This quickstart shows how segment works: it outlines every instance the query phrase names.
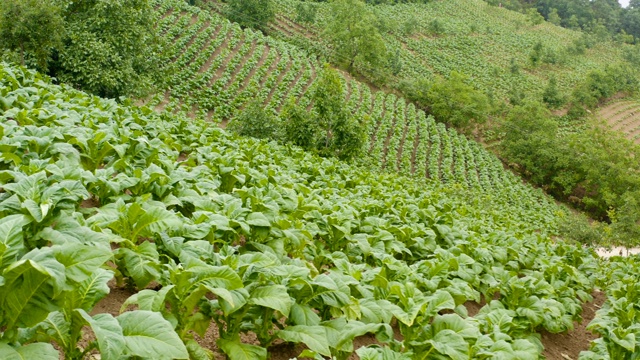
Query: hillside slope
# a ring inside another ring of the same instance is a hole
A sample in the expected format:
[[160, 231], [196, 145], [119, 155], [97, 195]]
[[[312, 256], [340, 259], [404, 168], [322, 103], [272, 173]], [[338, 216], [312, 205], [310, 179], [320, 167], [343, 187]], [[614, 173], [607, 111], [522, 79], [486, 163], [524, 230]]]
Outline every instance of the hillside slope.
[[[266, 109], [278, 113], [288, 98], [293, 97], [300, 104], [308, 106], [317, 72], [321, 65], [296, 47], [249, 30], [243, 30], [218, 15], [190, 6], [179, 0], [157, 0], [158, 27], [172, 45], [163, 56], [176, 64], [176, 72], [167, 82], [167, 91], [150, 102], [157, 110], [169, 110], [225, 124], [230, 121], [251, 101], [261, 101]], [[510, 209], [515, 216], [524, 216], [542, 229], [555, 228], [558, 214], [564, 211], [540, 192], [524, 185], [520, 179], [504, 169], [499, 160], [476, 143], [439, 124], [412, 105], [393, 94], [371, 90], [368, 86], [345, 75], [344, 87], [348, 105], [354, 114], [371, 117], [367, 131], [369, 137], [364, 162], [372, 167], [422, 178], [426, 177], [474, 189], [475, 198], [469, 201], [485, 203], [488, 209]]]
[[[392, 87], [421, 78], [432, 79], [437, 75], [448, 76], [453, 70], [469, 76], [474, 86], [501, 99], [507, 99], [515, 90], [540, 96], [552, 76], [557, 79], [559, 91], [567, 96], [579, 82], [583, 80], [588, 72], [623, 62], [623, 55], [626, 44], [598, 40], [594, 37], [545, 22], [535, 25], [527, 15], [490, 5], [481, 0], [452, 0], [448, 1], [434, 1], [423, 4], [418, 3], [389, 5], [383, 4], [369, 7], [378, 15], [384, 25], [382, 33], [388, 52], [399, 56], [401, 68], [396, 77], [389, 80], [387, 84]], [[329, 5], [325, 2], [317, 3], [318, 8], [315, 22], [311, 24], [295, 22], [297, 0], [276, 0], [278, 14], [271, 35], [282, 38], [310, 49], [314, 49], [326, 56], [331, 54], [330, 45], [321, 32], [329, 14]], [[534, 48], [540, 42], [540, 64], [533, 65], [530, 58]], [[364, 73], [378, 70], [364, 68]], [[218, 8], [222, 9], [223, 5], [217, 3]]]
[[[354, 351], [353, 340], [360, 335], [374, 334], [380, 344], [357, 349], [359, 355], [411, 358], [412, 354], [430, 353], [459, 358], [477, 358], [499, 353], [505, 359], [537, 359], [541, 351], [538, 331], [561, 332], [571, 328], [593, 288], [598, 263], [592, 251], [553, 240], [538, 233], [539, 227], [502, 208], [488, 213], [482, 204], [469, 203], [465, 189], [371, 172], [330, 159], [316, 158], [298, 149], [250, 139], [237, 138], [210, 124], [119, 104], [53, 84], [33, 72], [0, 63], [0, 146], [3, 150], [0, 165], [0, 327], [0, 354], [7, 357], [59, 358], [50, 341], [68, 356], [101, 351], [104, 357], [140, 356], [149, 358], [206, 359], [211, 349], [236, 358], [265, 359], [278, 343], [297, 343], [318, 355], [346, 358]], [[88, 313], [111, 289], [107, 286], [113, 278], [135, 290], [118, 315]], [[215, 344], [194, 342], [193, 333], [201, 333], [214, 326], [220, 335]], [[496, 298], [471, 317], [463, 305]], [[248, 333], [255, 341], [241, 343]]]

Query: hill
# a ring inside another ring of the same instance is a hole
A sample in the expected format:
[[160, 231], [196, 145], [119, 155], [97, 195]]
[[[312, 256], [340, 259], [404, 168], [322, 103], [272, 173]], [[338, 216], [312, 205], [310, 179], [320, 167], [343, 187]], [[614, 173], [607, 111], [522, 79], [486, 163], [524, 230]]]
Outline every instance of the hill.
[[629, 140], [633, 141], [637, 144], [640, 144], [640, 102], [633, 100], [627, 100], [623, 101], [616, 101], [600, 108], [597, 114], [597, 116], [608, 124], [612, 129], [625, 135]]
[[[369, 171], [329, 159], [317, 158], [292, 147], [232, 136], [207, 123], [119, 104], [55, 85], [33, 72], [2, 64], [0, 74], [2, 147], [0, 209], [1, 256], [0, 269], [0, 353], [4, 358], [27, 357], [58, 359], [58, 349], [68, 357], [81, 357], [100, 350], [103, 358], [128, 356], [208, 359], [214, 350], [234, 358], [265, 359], [270, 352], [307, 350], [306, 355], [346, 358], [356, 349], [359, 357], [395, 356], [402, 359], [423, 352], [461, 358], [501, 355], [508, 359], [537, 359], [542, 350], [538, 331], [561, 332], [572, 328], [572, 321], [580, 318], [582, 302], [589, 301], [598, 276], [598, 261], [590, 250], [556, 241], [538, 233], [538, 227], [501, 208], [491, 213], [468, 202], [464, 189]], [[134, 291], [117, 316], [91, 311], [114, 287], [126, 285]], [[618, 259], [602, 273], [613, 298], [632, 281], [623, 277], [635, 263]], [[603, 317], [594, 328], [618, 327], [611, 304], [605, 303]], [[214, 344], [193, 340], [211, 326], [219, 332]], [[368, 333], [378, 339], [355, 349], [353, 339]], [[618, 346], [606, 335], [592, 350], [601, 353], [603, 345]], [[467, 309], [475, 302], [481, 310], [471, 317]]]
[[[396, 75], [386, 79], [385, 85], [395, 88], [422, 78], [432, 79], [436, 76], [448, 76], [454, 71], [466, 74], [476, 88], [492, 94], [498, 99], [508, 99], [516, 90], [540, 98], [551, 77], [557, 78], [559, 92], [568, 96], [576, 85], [583, 81], [589, 72], [624, 62], [624, 49], [631, 46], [553, 25], [507, 9], [491, 5], [481, 0], [453, 0], [403, 4], [378, 4], [370, 8], [379, 18], [379, 24], [388, 52], [398, 58], [400, 68]], [[271, 35], [285, 39], [330, 58], [333, 51], [330, 43], [322, 31], [329, 15], [329, 5], [325, 2], [318, 2], [316, 19], [311, 23], [296, 22], [298, 0], [276, 0], [277, 18], [271, 29]], [[359, 69], [364, 74], [372, 74], [374, 78], [380, 70], [365, 68]], [[536, 45], [540, 46], [538, 52], [539, 62], [532, 63]], [[215, 3], [218, 9], [223, 9], [221, 4]]]
[[[148, 102], [157, 110], [167, 110], [217, 122], [223, 127], [244, 109], [249, 102], [258, 100], [269, 112], [278, 113], [288, 98], [293, 97], [300, 104], [308, 108], [314, 89], [314, 83], [321, 65], [312, 57], [290, 44], [264, 36], [249, 29], [243, 30], [219, 16], [175, 0], [159, 0], [157, 4], [158, 26], [172, 44], [164, 55], [168, 61], [174, 61], [176, 72], [166, 83], [167, 91]], [[512, 209], [513, 213], [525, 216], [537, 214], [530, 223], [540, 224], [541, 229], [557, 229], [557, 213], [565, 212], [539, 191], [523, 184], [521, 180], [503, 167], [499, 160], [476, 143], [437, 123], [423, 112], [396, 95], [375, 90], [343, 73], [346, 102], [351, 112], [361, 117], [369, 117], [364, 163], [371, 167], [421, 178], [427, 177], [477, 190], [472, 201], [485, 203], [487, 209], [499, 207]], [[528, 210], [538, 209], [537, 213]]]

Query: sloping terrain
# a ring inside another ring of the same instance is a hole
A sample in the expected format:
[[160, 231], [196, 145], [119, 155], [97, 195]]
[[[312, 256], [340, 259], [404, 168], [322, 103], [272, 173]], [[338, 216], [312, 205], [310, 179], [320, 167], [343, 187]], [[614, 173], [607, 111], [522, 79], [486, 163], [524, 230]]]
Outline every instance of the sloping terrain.
[[[474, 86], [504, 100], [515, 90], [540, 95], [552, 76], [557, 79], [559, 91], [567, 96], [573, 89], [590, 71], [623, 62], [623, 48], [628, 45], [609, 41], [597, 43], [584, 37], [581, 33], [543, 22], [537, 25], [526, 15], [491, 5], [481, 0], [452, 0], [390, 5], [380, 4], [371, 8], [384, 23], [382, 34], [389, 53], [396, 54], [400, 60], [401, 68], [395, 79], [391, 79], [389, 86], [394, 87], [403, 82], [423, 78], [431, 79], [437, 75], [448, 76], [453, 70], [469, 76]], [[310, 49], [322, 49], [323, 53], [331, 54], [330, 46], [322, 35], [322, 28], [329, 15], [329, 5], [325, 2], [317, 3], [318, 9], [314, 24], [295, 23], [298, 0], [276, 0], [277, 18], [271, 28], [272, 34]], [[537, 43], [541, 43], [540, 61], [536, 66], [531, 63], [531, 56]], [[224, 6], [217, 2], [220, 9]]]
[[[538, 331], [561, 332], [571, 329], [573, 320], [579, 319], [582, 302], [590, 301], [599, 262], [591, 250], [557, 241], [539, 233], [540, 227], [503, 208], [488, 212], [483, 203], [470, 203], [467, 189], [368, 171], [333, 160], [318, 158], [297, 149], [254, 140], [237, 138], [207, 123], [123, 105], [52, 84], [33, 72], [0, 64], [0, 118], [2, 158], [0, 165], [0, 245], [0, 325], [0, 353], [7, 358], [32, 354], [41, 360], [59, 357], [51, 342], [68, 356], [100, 351], [105, 359], [126, 356], [206, 359], [211, 349], [237, 358], [263, 359], [281, 343], [300, 343], [314, 354], [346, 358], [356, 350], [360, 357], [394, 356], [403, 360], [424, 352], [465, 359], [499, 354], [506, 359], [536, 359], [541, 352]], [[91, 312], [99, 300], [105, 297], [114, 278], [118, 287], [126, 285], [134, 292], [118, 314]], [[362, 334], [375, 334], [379, 345], [354, 349], [353, 340]], [[194, 342], [194, 333], [202, 334], [215, 325], [219, 336], [209, 342]], [[463, 303], [478, 302], [495, 298], [470, 317]]]
[[630, 140], [640, 145], [640, 102], [633, 100], [622, 101], [614, 102], [606, 106], [599, 109], [597, 116], [608, 124], [612, 129], [625, 135]]
[[[251, 101], [260, 100], [266, 108], [277, 113], [291, 96], [300, 104], [309, 106], [314, 81], [321, 66], [314, 59], [290, 44], [264, 36], [250, 30], [243, 30], [219, 16], [187, 5], [179, 0], [157, 0], [158, 26], [172, 44], [164, 56], [176, 64], [176, 72], [167, 82], [166, 94], [157, 96], [148, 104], [159, 110], [168, 110], [210, 120], [224, 125], [229, 121]], [[563, 211], [540, 192], [524, 185], [520, 179], [504, 168], [499, 160], [476, 143], [439, 124], [412, 105], [395, 95], [373, 90], [367, 85], [344, 76], [345, 95], [351, 111], [359, 116], [368, 116], [368, 142], [365, 163], [376, 168], [421, 178], [425, 177], [478, 190], [480, 198], [472, 200], [486, 203], [488, 208], [509, 208], [519, 216], [531, 216], [531, 209], [538, 209], [538, 215], [530, 221], [546, 228], [557, 221], [556, 214]]]

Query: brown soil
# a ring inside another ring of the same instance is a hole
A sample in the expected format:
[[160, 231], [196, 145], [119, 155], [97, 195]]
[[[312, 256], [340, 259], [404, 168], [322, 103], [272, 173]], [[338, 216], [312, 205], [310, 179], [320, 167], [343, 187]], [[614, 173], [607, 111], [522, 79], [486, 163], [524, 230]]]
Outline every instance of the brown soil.
[[589, 348], [590, 341], [598, 337], [585, 328], [595, 316], [595, 312], [600, 308], [606, 299], [606, 295], [602, 292], [596, 291], [592, 294], [594, 299], [592, 303], [587, 303], [582, 306], [583, 311], [582, 315], [583, 321], [580, 323], [574, 322], [574, 330], [564, 334], [552, 334], [545, 331], [542, 332], [542, 342], [545, 348], [543, 355], [550, 360], [565, 360], [578, 359], [579, 353]]
[[291, 58], [287, 58], [287, 64], [284, 70], [280, 72], [273, 86], [265, 100], [263, 104], [265, 106], [270, 103], [271, 100], [279, 85], [282, 81], [283, 77], [289, 72], [293, 64]]
[[252, 43], [250, 50], [247, 52], [243, 58], [238, 64], [233, 71], [230, 78], [224, 86], [224, 89], [227, 89], [230, 85], [234, 83], [237, 76], [239, 72], [240, 72], [247, 62], [247, 61], [253, 57], [257, 46], [257, 42], [255, 39]]

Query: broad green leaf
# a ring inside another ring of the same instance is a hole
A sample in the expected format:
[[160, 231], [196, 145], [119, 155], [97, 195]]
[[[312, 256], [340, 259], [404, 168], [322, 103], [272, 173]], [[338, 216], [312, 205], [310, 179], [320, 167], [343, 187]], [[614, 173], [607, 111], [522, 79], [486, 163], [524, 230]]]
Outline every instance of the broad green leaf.
[[54, 340], [63, 348], [68, 347], [69, 335], [71, 328], [70, 322], [66, 320], [65, 315], [59, 311], [51, 312], [45, 320], [38, 325], [42, 329]]
[[516, 339], [512, 344], [512, 349], [513, 347], [515, 357], [520, 360], [537, 360], [539, 357], [539, 350], [536, 345], [527, 340], [521, 339]]
[[189, 356], [186, 348], [182, 341], [174, 330], [172, 325], [158, 313], [147, 311], [140, 310], [122, 313], [117, 319], [121, 327], [125, 342], [125, 355], [157, 359], [188, 359]]
[[290, 319], [297, 325], [304, 325], [308, 326], [319, 325], [321, 319], [314, 310], [310, 306], [302, 304], [293, 303], [290, 313]]
[[94, 307], [96, 303], [106, 296], [110, 291], [108, 284], [108, 281], [112, 279], [114, 274], [112, 271], [98, 268], [90, 276], [79, 283], [76, 290], [70, 296], [72, 303], [72, 308], [78, 308], [90, 310]]
[[92, 274], [109, 259], [113, 256], [111, 250], [107, 247], [103, 247], [78, 244], [67, 244], [69, 245], [54, 246], [53, 248], [56, 255], [56, 259], [66, 267], [66, 276], [72, 280], [78, 282], [82, 282]]
[[123, 330], [118, 320], [110, 314], [98, 314], [92, 317], [83, 310], [79, 309], [75, 311], [88, 323], [96, 337], [102, 360], [114, 360], [121, 359], [122, 355], [125, 350], [125, 339], [123, 335]]
[[5, 343], [0, 343], [0, 359], [5, 360], [58, 360], [60, 356], [58, 352], [51, 344], [41, 343], [34, 343], [15, 348], [12, 347]]
[[329, 356], [331, 355], [326, 329], [325, 327], [319, 325], [311, 326], [297, 325], [299, 326], [289, 326], [284, 329], [277, 332], [276, 336], [284, 341], [296, 343], [303, 343], [312, 350], [322, 355]]
[[220, 338], [216, 342], [219, 348], [228, 356], [230, 360], [267, 360], [267, 349], [258, 346], [241, 343], [238, 339], [231, 340]]
[[24, 247], [23, 238], [22, 227], [30, 222], [25, 215], [17, 214], [15, 215], [11, 215], [0, 218], [0, 270], [16, 261], [17, 259], [25, 249]]
[[471, 323], [463, 319], [456, 314], [446, 314], [441, 316], [439, 315], [435, 317], [431, 325], [434, 332], [435, 333], [439, 332], [445, 329], [451, 330], [460, 335], [466, 339], [477, 339], [481, 335], [478, 327]]
[[126, 248], [121, 248], [119, 249], [123, 254], [126, 269], [138, 288], [141, 289], [147, 286], [152, 281], [160, 277], [159, 266], [159, 255], [154, 244], [150, 242], [143, 242], [133, 250]]
[[432, 339], [428, 341], [438, 352], [444, 355], [448, 355], [452, 360], [468, 360], [470, 355], [469, 345], [462, 336], [451, 330], [446, 329], [437, 333]]
[[248, 303], [265, 307], [276, 310], [283, 314], [286, 317], [288, 317], [293, 301], [289, 295], [285, 286], [281, 285], [271, 285], [267, 286], [262, 286], [252, 290]]
[[198, 344], [195, 340], [191, 339], [186, 341], [186, 345], [189, 355], [189, 360], [212, 360], [214, 356], [212, 351], [204, 348]]
[[267, 217], [262, 213], [254, 212], [255, 213], [250, 213], [246, 218], [246, 223], [253, 226], [264, 227], [270, 227], [271, 225]]
[[56, 304], [51, 300], [53, 297], [53, 287], [47, 282], [52, 278], [47, 270], [32, 260], [22, 260], [6, 268], [3, 275], [5, 278], [5, 285], [0, 293], [0, 308], [4, 314], [6, 326], [9, 330], [15, 326], [26, 327], [34, 326], [45, 319], [49, 313], [57, 309]]
[[138, 305], [138, 309], [141, 310], [160, 312], [165, 309], [165, 300], [167, 295], [176, 285], [170, 285], [164, 287], [158, 291], [147, 289], [142, 290], [137, 293], [130, 296], [121, 306], [120, 312], [124, 312], [129, 305]]
[[51, 277], [52, 283], [54, 286], [54, 295], [57, 296], [63, 291], [68, 290], [72, 290], [73, 286], [67, 283], [66, 270], [65, 266], [55, 259], [53, 247], [43, 247], [34, 249], [22, 257], [22, 260], [32, 260], [47, 271]]
[[427, 306], [424, 312], [424, 316], [431, 317], [435, 315], [442, 310], [446, 309], [451, 310], [455, 308], [455, 302], [453, 298], [449, 292], [443, 290], [439, 290], [432, 295], [427, 298]]

